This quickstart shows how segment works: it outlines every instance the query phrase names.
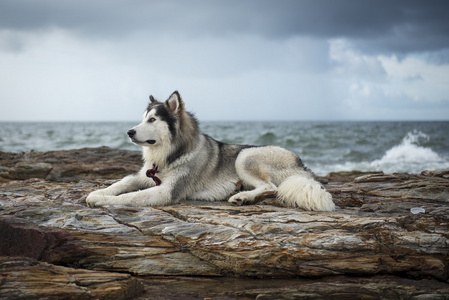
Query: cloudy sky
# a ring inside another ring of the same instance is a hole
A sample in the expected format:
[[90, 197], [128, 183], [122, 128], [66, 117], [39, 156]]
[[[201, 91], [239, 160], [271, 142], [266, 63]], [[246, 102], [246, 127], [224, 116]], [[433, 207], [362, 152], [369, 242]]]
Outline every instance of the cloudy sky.
[[449, 120], [449, 1], [440, 1], [280, 0], [167, 0], [161, 1], [139, 0], [0, 0], [0, 121], [62, 121], [66, 120], [133, 121], [138, 120], [146, 106], [150, 94], [163, 101], [175, 90], [179, 90], [188, 108], [202, 120]]

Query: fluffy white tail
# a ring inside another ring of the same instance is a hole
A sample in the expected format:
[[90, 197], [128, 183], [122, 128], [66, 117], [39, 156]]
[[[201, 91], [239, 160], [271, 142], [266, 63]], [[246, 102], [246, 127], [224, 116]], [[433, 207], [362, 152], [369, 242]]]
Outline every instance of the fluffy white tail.
[[333, 211], [335, 208], [331, 194], [324, 189], [321, 184], [314, 180], [300, 175], [294, 175], [289, 177], [278, 186], [277, 197], [281, 203], [291, 207], [298, 207], [306, 210], [321, 211]]

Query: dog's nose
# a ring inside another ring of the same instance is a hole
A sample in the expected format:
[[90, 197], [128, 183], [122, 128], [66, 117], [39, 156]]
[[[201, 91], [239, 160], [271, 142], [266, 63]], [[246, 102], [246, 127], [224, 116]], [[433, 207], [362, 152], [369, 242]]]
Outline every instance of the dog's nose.
[[133, 129], [132, 129], [127, 132], [127, 133], [130, 138], [132, 138], [136, 133], [137, 132]]

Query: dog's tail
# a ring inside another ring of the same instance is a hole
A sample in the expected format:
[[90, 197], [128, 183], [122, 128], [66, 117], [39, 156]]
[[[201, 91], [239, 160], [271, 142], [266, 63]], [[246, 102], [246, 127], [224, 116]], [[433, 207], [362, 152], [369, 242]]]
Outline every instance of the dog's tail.
[[313, 179], [298, 175], [294, 175], [289, 177], [280, 184], [278, 188], [277, 195], [278, 200], [283, 204], [290, 207], [297, 207], [311, 211], [333, 211], [335, 208], [331, 194], [324, 189], [321, 184]]

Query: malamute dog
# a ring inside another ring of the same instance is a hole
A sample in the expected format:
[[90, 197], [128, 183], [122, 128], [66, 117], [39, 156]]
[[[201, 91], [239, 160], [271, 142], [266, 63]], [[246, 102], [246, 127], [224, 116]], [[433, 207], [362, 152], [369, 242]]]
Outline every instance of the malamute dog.
[[150, 95], [150, 102], [143, 116], [141, 123], [128, 131], [128, 135], [133, 143], [143, 147], [144, 166], [138, 173], [128, 176], [106, 188], [90, 193], [86, 200], [87, 204], [92, 207], [111, 205], [142, 206], [160, 206], [176, 203], [183, 199], [216, 200], [228, 199], [229, 203], [240, 204], [253, 202], [259, 195], [269, 193], [276, 194], [278, 201], [287, 206], [319, 211], [332, 211], [335, 207], [330, 194], [314, 178], [313, 173], [304, 166], [300, 158], [292, 152], [276, 146], [261, 146], [233, 145], [220, 142], [200, 132], [197, 119], [187, 111], [179, 93], [175, 91], [165, 102], [159, 102]]

